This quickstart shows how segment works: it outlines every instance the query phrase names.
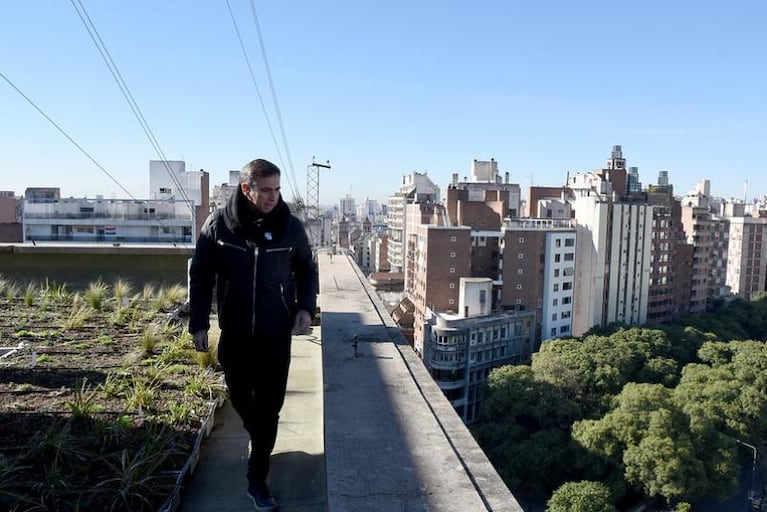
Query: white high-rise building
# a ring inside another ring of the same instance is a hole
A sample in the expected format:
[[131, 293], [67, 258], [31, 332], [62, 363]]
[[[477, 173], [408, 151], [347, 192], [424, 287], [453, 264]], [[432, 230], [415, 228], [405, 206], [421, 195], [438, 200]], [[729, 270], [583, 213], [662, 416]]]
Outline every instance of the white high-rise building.
[[729, 238], [728, 243], [726, 283], [732, 293], [748, 300], [754, 293], [767, 290], [767, 218], [744, 217], [729, 217]]
[[340, 199], [339, 204], [339, 211], [341, 218], [345, 218], [348, 220], [355, 220], [356, 211], [355, 202], [354, 198], [353, 198], [347, 194], [344, 198]]
[[406, 226], [406, 205], [416, 203], [438, 203], [440, 199], [439, 187], [433, 183], [426, 173], [413, 172], [403, 176], [399, 191], [389, 198], [387, 214], [388, 237], [388, 255], [391, 272], [403, 272], [405, 264], [405, 244], [407, 239]]
[[[646, 322], [649, 294], [651, 263], [653, 212], [652, 207], [646, 203], [622, 202], [619, 195], [613, 194], [612, 183], [597, 173], [585, 173], [572, 177], [568, 185], [571, 191], [578, 235], [573, 334], [579, 336], [593, 327], [615, 322], [639, 324]], [[613, 165], [624, 165], [613, 157]]]

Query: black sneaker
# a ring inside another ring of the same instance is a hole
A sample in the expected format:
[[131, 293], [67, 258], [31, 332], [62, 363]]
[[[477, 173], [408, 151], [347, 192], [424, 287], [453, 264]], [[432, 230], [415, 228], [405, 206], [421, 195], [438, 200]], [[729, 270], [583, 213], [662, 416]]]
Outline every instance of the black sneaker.
[[269, 512], [276, 510], [277, 506], [277, 502], [272, 496], [265, 482], [249, 482], [247, 493], [253, 502], [256, 511]]

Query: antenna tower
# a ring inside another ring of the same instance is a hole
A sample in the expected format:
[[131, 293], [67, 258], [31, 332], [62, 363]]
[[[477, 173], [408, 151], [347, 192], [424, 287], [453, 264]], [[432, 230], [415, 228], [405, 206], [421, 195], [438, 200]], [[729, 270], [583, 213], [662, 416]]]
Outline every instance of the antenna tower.
[[322, 230], [320, 229], [321, 223], [319, 203], [320, 181], [320, 169], [325, 169], [329, 170], [331, 168], [329, 159], [325, 164], [316, 162], [313, 155], [311, 164], [307, 165], [307, 196], [305, 208], [306, 210], [306, 224], [310, 239], [314, 246], [319, 241], [319, 245], [323, 245], [320, 239]]

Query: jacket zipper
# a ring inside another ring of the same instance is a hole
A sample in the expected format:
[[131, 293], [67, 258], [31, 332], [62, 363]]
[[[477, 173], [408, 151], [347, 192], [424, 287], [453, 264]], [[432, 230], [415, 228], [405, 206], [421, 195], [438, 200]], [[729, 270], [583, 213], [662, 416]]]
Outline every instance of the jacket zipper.
[[283, 305], [285, 308], [288, 314], [290, 314], [290, 309], [289, 309], [286, 301], [284, 295], [284, 291], [283, 284], [280, 284], [280, 295]]
[[258, 263], [259, 249], [257, 245], [254, 249], [254, 262], [253, 273], [252, 308], [252, 330], [251, 334], [255, 336], [256, 326], [256, 295], [257, 273], [257, 265]]
[[223, 240], [218, 240], [217, 243], [220, 246], [224, 246], [229, 247], [243, 251], [247, 252], [247, 249], [241, 246], [234, 244], [222, 241]]

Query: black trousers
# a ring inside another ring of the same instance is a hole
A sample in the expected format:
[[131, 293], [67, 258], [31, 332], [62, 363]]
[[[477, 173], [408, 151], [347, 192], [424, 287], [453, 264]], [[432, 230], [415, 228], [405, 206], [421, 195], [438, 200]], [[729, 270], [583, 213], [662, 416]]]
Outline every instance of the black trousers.
[[260, 336], [236, 336], [222, 332], [219, 344], [219, 360], [223, 368], [231, 402], [249, 434], [251, 443], [251, 451], [248, 462], [247, 480], [256, 482], [265, 480], [269, 471], [269, 460], [276, 441], [280, 411], [285, 399], [290, 359], [291, 335], [289, 331], [282, 335]]

